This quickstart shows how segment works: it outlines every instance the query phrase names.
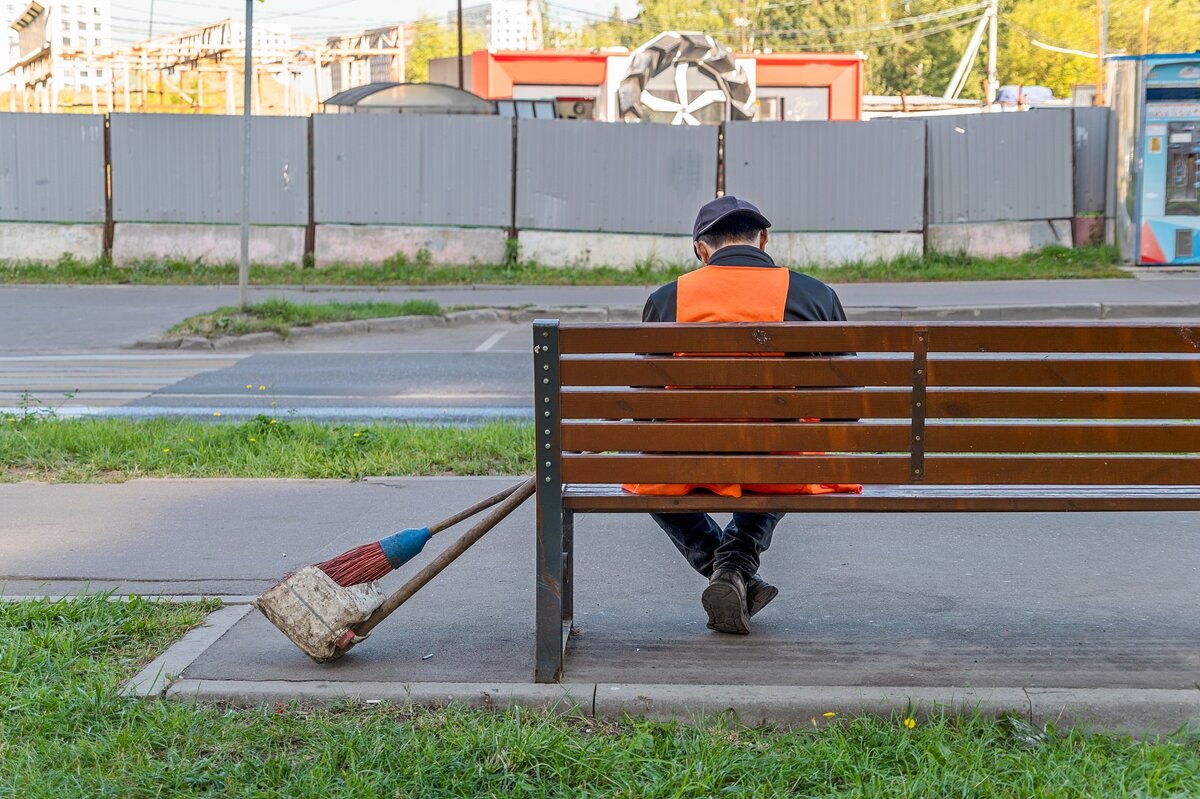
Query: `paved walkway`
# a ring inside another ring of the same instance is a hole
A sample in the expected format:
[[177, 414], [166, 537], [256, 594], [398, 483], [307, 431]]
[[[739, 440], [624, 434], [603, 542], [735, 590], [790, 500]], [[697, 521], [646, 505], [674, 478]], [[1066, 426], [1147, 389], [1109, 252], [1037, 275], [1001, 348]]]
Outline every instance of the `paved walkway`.
[[[856, 284], [836, 286], [844, 305], [854, 318], [896, 318], [899, 311], [912, 318], [1001, 318], [1034, 319], [1126, 317], [1200, 317], [1200, 272], [1143, 279]], [[70, 348], [115, 349], [158, 335], [186, 316], [237, 303], [237, 287], [191, 286], [0, 286], [0, 304], [7, 310], [0, 318], [0, 341], [13, 350]], [[280, 296], [300, 301], [433, 299], [444, 306], [573, 306], [642, 307], [648, 287], [466, 286], [415, 288], [330, 287], [252, 288], [251, 301]]]
[[[641, 516], [587, 515], [578, 522], [578, 634], [569, 648], [565, 683], [583, 704], [621, 696], [620, 709], [667, 713], [734, 706], [749, 720], [795, 720], [823, 702], [835, 711], [890, 695], [892, 705], [951, 696], [1040, 708], [1038, 696], [1071, 705], [1067, 717], [1160, 728], [1199, 717], [1200, 551], [1195, 545], [1195, 513], [1069, 514], [852, 514], [793, 516], [782, 524], [762, 570], [783, 592], [744, 639], [706, 631], [698, 597], [703, 585], [649, 520]], [[138, 480], [120, 484], [0, 484], [0, 586], [7, 595], [66, 594], [88, 587], [125, 593], [230, 595], [243, 603], [290, 570], [401, 528], [428, 523], [510, 482], [512, 478], [404, 478], [356, 482], [268, 480]], [[563, 690], [532, 687], [533, 504], [525, 505], [341, 661], [323, 667], [308, 660], [260, 616], [244, 606], [223, 612], [226, 625], [165, 671], [183, 676], [175, 692], [248, 700], [339, 695], [444, 698], [485, 701], [550, 699]], [[433, 540], [427, 552], [384, 584], [393, 588], [448, 542], [454, 531]]]

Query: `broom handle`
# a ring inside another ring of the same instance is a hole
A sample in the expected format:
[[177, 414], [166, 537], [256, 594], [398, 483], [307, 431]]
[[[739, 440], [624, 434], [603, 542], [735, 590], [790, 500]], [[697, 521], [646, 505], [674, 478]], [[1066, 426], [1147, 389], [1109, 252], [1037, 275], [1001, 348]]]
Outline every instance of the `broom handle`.
[[431, 535], [435, 534], [455, 525], [487, 508], [497, 504], [507, 498], [524, 484], [516, 484], [468, 508], [463, 510], [448, 518], [429, 526], [428, 529]]
[[422, 569], [394, 593], [363, 622], [354, 629], [355, 635], [364, 636], [418, 591], [533, 494], [536, 488], [535, 479], [531, 478], [509, 490], [507, 497], [491, 512]]

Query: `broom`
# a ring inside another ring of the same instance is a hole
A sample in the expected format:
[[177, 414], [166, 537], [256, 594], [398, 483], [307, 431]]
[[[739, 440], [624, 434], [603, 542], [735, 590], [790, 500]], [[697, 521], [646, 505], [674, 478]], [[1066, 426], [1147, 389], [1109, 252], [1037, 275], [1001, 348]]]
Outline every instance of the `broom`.
[[377, 541], [362, 545], [314, 565], [340, 586], [346, 587], [378, 580], [395, 570], [420, 553], [432, 536], [488, 508], [500, 503], [526, 484], [523, 483], [513, 486], [443, 520], [427, 527], [406, 529]]

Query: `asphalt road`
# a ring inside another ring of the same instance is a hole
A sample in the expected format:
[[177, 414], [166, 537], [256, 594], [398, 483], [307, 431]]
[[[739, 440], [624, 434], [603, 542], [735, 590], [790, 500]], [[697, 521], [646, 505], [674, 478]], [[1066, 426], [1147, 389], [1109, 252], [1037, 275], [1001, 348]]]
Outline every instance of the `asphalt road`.
[[532, 404], [531, 340], [528, 325], [498, 324], [430, 330], [402, 334], [306, 341], [302, 351], [283, 346], [270, 350], [229, 354], [200, 354], [176, 351], [60, 352], [49, 354], [0, 355], [0, 406], [19, 407], [24, 391], [64, 415], [118, 415], [127, 417], [181, 415], [207, 418], [219, 410], [226, 417], [295, 413], [308, 418], [452, 421], [527, 417]]
[[[383, 335], [313, 339], [259, 350], [210, 352], [130, 350], [128, 343], [157, 335], [185, 316], [236, 302], [236, 287], [140, 286], [0, 286], [0, 409], [19, 409], [23, 404], [57, 408], [60, 415], [191, 416], [209, 419], [216, 410], [229, 417], [293, 412], [308, 418], [337, 419], [452, 421], [526, 417], [532, 404], [529, 325], [501, 323]], [[1049, 320], [1063, 307], [1107, 303], [1200, 303], [1200, 275], [1149, 279], [921, 284], [856, 284], [837, 287], [847, 309], [862, 311], [890, 307], [950, 308], [1023, 306], [1043, 307]], [[444, 306], [537, 305], [638, 306], [648, 290], [643, 287], [469, 287], [252, 289], [252, 301], [275, 295], [303, 301], [432, 298]]]

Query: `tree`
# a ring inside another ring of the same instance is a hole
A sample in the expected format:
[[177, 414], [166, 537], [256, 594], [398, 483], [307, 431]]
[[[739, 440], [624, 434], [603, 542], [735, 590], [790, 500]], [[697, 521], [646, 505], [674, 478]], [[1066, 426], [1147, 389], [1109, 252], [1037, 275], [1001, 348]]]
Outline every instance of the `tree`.
[[[413, 42], [406, 52], [405, 69], [405, 80], [409, 82], [427, 82], [429, 78], [428, 64], [431, 59], [457, 56], [457, 31], [455, 27], [426, 16], [421, 18], [414, 23]], [[464, 28], [464, 55], [486, 46], [486, 35], [477, 29]]]

